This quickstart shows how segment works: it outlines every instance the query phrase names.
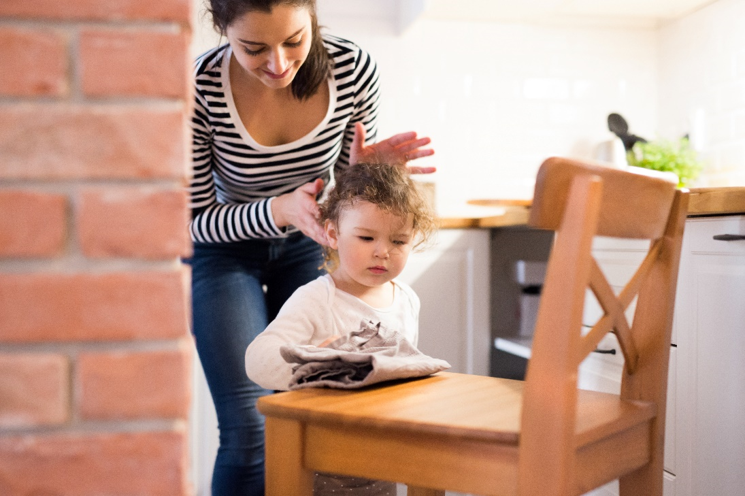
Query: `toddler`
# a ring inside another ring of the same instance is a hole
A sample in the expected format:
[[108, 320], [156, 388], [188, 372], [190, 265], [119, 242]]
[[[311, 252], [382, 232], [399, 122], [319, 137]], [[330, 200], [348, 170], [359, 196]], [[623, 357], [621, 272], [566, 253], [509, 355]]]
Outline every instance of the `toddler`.
[[[338, 174], [335, 186], [320, 208], [320, 219], [327, 237], [325, 268], [330, 272], [299, 288], [286, 302], [275, 319], [248, 347], [245, 360], [248, 377], [265, 389], [286, 390], [291, 381], [294, 365], [286, 362], [279, 353], [283, 345], [306, 345], [325, 346], [340, 337], [360, 329], [360, 322], [373, 322], [400, 333], [416, 347], [418, 336], [419, 298], [409, 286], [396, 279], [404, 268], [411, 250], [424, 243], [435, 230], [434, 216], [415, 184], [403, 168], [382, 164], [357, 164]], [[316, 477], [316, 493], [352, 494], [395, 494], [395, 484], [336, 476]]]

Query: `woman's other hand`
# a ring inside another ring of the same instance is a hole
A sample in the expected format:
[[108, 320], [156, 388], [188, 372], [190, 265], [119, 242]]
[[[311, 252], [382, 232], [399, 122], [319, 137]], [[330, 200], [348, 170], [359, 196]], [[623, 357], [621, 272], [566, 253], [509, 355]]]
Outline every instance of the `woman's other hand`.
[[306, 235], [322, 245], [328, 244], [324, 230], [318, 221], [319, 213], [319, 208], [315, 197], [322, 191], [324, 183], [320, 178], [312, 182], [302, 185], [292, 192], [276, 197], [271, 204], [273, 218], [278, 227], [294, 226]]
[[406, 166], [411, 173], [416, 174], [428, 174], [436, 171], [436, 167], [429, 167], [407, 166], [408, 161], [435, 154], [432, 148], [422, 148], [431, 142], [430, 138], [417, 138], [416, 132], [400, 133], [377, 143], [365, 146], [366, 132], [363, 123], [356, 123], [355, 132], [350, 151], [350, 165], [362, 162], [379, 162], [402, 166]]

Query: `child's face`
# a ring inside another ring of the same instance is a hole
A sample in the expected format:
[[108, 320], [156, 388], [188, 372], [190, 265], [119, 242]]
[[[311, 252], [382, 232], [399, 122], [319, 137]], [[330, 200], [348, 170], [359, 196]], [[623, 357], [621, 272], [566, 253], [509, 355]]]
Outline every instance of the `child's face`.
[[337, 225], [327, 220], [325, 227], [330, 247], [338, 251], [339, 266], [334, 272], [334, 278], [339, 278], [360, 290], [383, 285], [398, 276], [404, 268], [414, 241], [413, 215], [409, 214], [406, 218], [382, 210], [374, 204], [362, 201], [344, 209]]

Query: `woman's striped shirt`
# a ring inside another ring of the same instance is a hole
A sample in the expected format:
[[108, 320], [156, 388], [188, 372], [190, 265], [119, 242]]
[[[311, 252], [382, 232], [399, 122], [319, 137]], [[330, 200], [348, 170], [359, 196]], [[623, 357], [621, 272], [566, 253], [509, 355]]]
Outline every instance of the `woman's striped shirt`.
[[195, 66], [195, 103], [191, 119], [193, 135], [193, 173], [189, 187], [192, 216], [190, 231], [194, 242], [231, 242], [256, 238], [282, 238], [294, 230], [275, 226], [270, 207], [273, 198], [292, 191], [304, 184], [322, 177], [328, 189], [334, 169], [345, 168], [349, 162], [349, 152], [356, 122], [362, 122], [367, 132], [367, 144], [376, 140], [379, 97], [378, 72], [374, 60], [353, 42], [325, 34], [324, 43], [334, 63], [333, 77], [329, 79], [329, 109], [322, 122], [308, 134], [299, 140], [279, 146], [264, 146], [255, 142], [240, 121], [232, 96], [228, 71], [231, 49], [227, 44], [208, 51], [197, 59]]

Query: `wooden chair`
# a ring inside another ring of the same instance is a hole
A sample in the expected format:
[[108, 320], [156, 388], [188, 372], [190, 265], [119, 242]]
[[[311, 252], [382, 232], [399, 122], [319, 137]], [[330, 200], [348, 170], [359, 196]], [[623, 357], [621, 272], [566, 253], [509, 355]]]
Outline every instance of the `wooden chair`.
[[[308, 389], [261, 398], [258, 409], [266, 416], [267, 496], [311, 495], [313, 471], [328, 472], [408, 483], [410, 495], [443, 495], [445, 489], [481, 495], [578, 495], [618, 478], [622, 496], [662, 495], [664, 431], [668, 364], [675, 290], [688, 195], [670, 182], [643, 171], [635, 173], [553, 157], [544, 162], [538, 174], [530, 221], [531, 226], [557, 231], [549, 262], [526, 379], [521, 381], [443, 372], [424, 379], [392, 383], [357, 391]], [[649, 254], [627, 286], [616, 296], [590, 253], [594, 235], [651, 240]], [[608, 331], [615, 332], [624, 353], [625, 365], [620, 396], [577, 389], [577, 368]], [[580, 330], [587, 287], [591, 289], [606, 313], [588, 334]], [[637, 296], [632, 327], [623, 312]]]

